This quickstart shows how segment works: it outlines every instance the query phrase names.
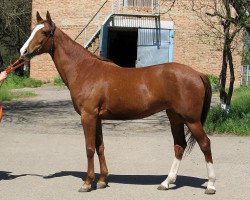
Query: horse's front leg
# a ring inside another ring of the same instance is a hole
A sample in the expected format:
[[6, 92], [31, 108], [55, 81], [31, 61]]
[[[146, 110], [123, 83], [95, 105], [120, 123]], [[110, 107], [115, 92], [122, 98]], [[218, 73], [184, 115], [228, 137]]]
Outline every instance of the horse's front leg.
[[108, 175], [108, 169], [106, 163], [104, 152], [104, 146], [102, 130], [102, 124], [100, 119], [97, 120], [96, 135], [96, 150], [98, 155], [100, 166], [100, 177], [97, 183], [97, 189], [104, 188], [106, 188], [107, 187], [106, 178]]
[[87, 176], [85, 182], [84, 182], [82, 187], [79, 190], [79, 192], [89, 192], [91, 189], [91, 185], [94, 180], [95, 176], [94, 167], [94, 157], [96, 145], [96, 132], [97, 116], [93, 114], [89, 114], [89, 113], [84, 112], [82, 113], [81, 114], [81, 119], [84, 131], [86, 147], [87, 161], [88, 162], [87, 167]]

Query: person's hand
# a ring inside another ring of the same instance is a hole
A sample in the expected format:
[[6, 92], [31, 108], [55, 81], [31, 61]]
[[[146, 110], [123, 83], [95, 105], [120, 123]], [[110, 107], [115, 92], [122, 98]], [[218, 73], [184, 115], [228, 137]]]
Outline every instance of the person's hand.
[[2, 71], [0, 74], [0, 81], [1, 81], [7, 78], [7, 72], [6, 71]]

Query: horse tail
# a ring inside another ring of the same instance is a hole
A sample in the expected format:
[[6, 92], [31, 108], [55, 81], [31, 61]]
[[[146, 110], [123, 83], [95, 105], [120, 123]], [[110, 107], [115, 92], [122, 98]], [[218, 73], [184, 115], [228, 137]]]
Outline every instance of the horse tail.
[[212, 95], [212, 91], [210, 82], [207, 76], [205, 75], [201, 75], [201, 78], [203, 82], [205, 89], [205, 95], [204, 100], [202, 113], [201, 117], [201, 121], [202, 125], [204, 125], [210, 108]]
[[[206, 75], [202, 74], [200, 77], [203, 83], [205, 91], [204, 101], [203, 103], [203, 107], [201, 115], [201, 119], [200, 120], [203, 127], [204, 125], [206, 120], [210, 107], [212, 95], [212, 91], [209, 79], [208, 78]], [[191, 133], [188, 129], [185, 135], [187, 139], [187, 146], [186, 153], [189, 154], [192, 150], [196, 142], [196, 140], [192, 134]]]

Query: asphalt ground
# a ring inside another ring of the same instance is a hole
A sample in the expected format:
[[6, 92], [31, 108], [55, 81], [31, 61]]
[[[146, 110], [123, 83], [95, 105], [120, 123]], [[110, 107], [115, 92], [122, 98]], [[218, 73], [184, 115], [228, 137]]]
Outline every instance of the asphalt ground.
[[[23, 200], [84, 199], [129, 199], [169, 199], [173, 200], [178, 199], [212, 199], [229, 199], [246, 200], [250, 199], [250, 158], [249, 153], [250, 137], [210, 136], [214, 161], [214, 165], [217, 178], [216, 187], [217, 191], [215, 195], [204, 195], [207, 179], [207, 173], [203, 155], [197, 144], [190, 155], [185, 156], [181, 164], [176, 183], [172, 185], [171, 189], [166, 191], [158, 191], [157, 187], [167, 176], [173, 160], [173, 143], [168, 120], [163, 112], [142, 120], [126, 121], [104, 121], [103, 126], [106, 158], [110, 174], [108, 178], [108, 188], [96, 190], [86, 193], [79, 193], [78, 191], [86, 174], [86, 165], [85, 142], [79, 116], [75, 112], [70, 100], [69, 92], [64, 88], [49, 86], [45, 86], [35, 89], [25, 89], [39, 94], [34, 98], [4, 103], [4, 118], [0, 126], [0, 200], [10, 200], [14, 199]], [[95, 166], [97, 179], [99, 174], [99, 164], [96, 156]]]

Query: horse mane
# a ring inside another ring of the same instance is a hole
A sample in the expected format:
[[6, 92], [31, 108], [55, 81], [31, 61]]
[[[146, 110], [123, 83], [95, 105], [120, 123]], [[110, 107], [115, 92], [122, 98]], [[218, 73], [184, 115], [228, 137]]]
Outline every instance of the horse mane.
[[[105, 58], [104, 58], [100, 56], [96, 56], [98, 55], [94, 54], [88, 50], [88, 51], [93, 57], [98, 59], [99, 60], [111, 63], [115, 64], [112, 60]], [[87, 49], [86, 48], [86, 50], [87, 50]]]
[[63, 33], [69, 37], [72, 41], [80, 45], [90, 57], [97, 59], [101, 61], [108, 62], [114, 64], [115, 64], [112, 60], [105, 58], [102, 57], [95, 54], [91, 52], [87, 49], [82, 46], [82, 45], [78, 43], [74, 40], [71, 39], [67, 34], [63, 32]]

